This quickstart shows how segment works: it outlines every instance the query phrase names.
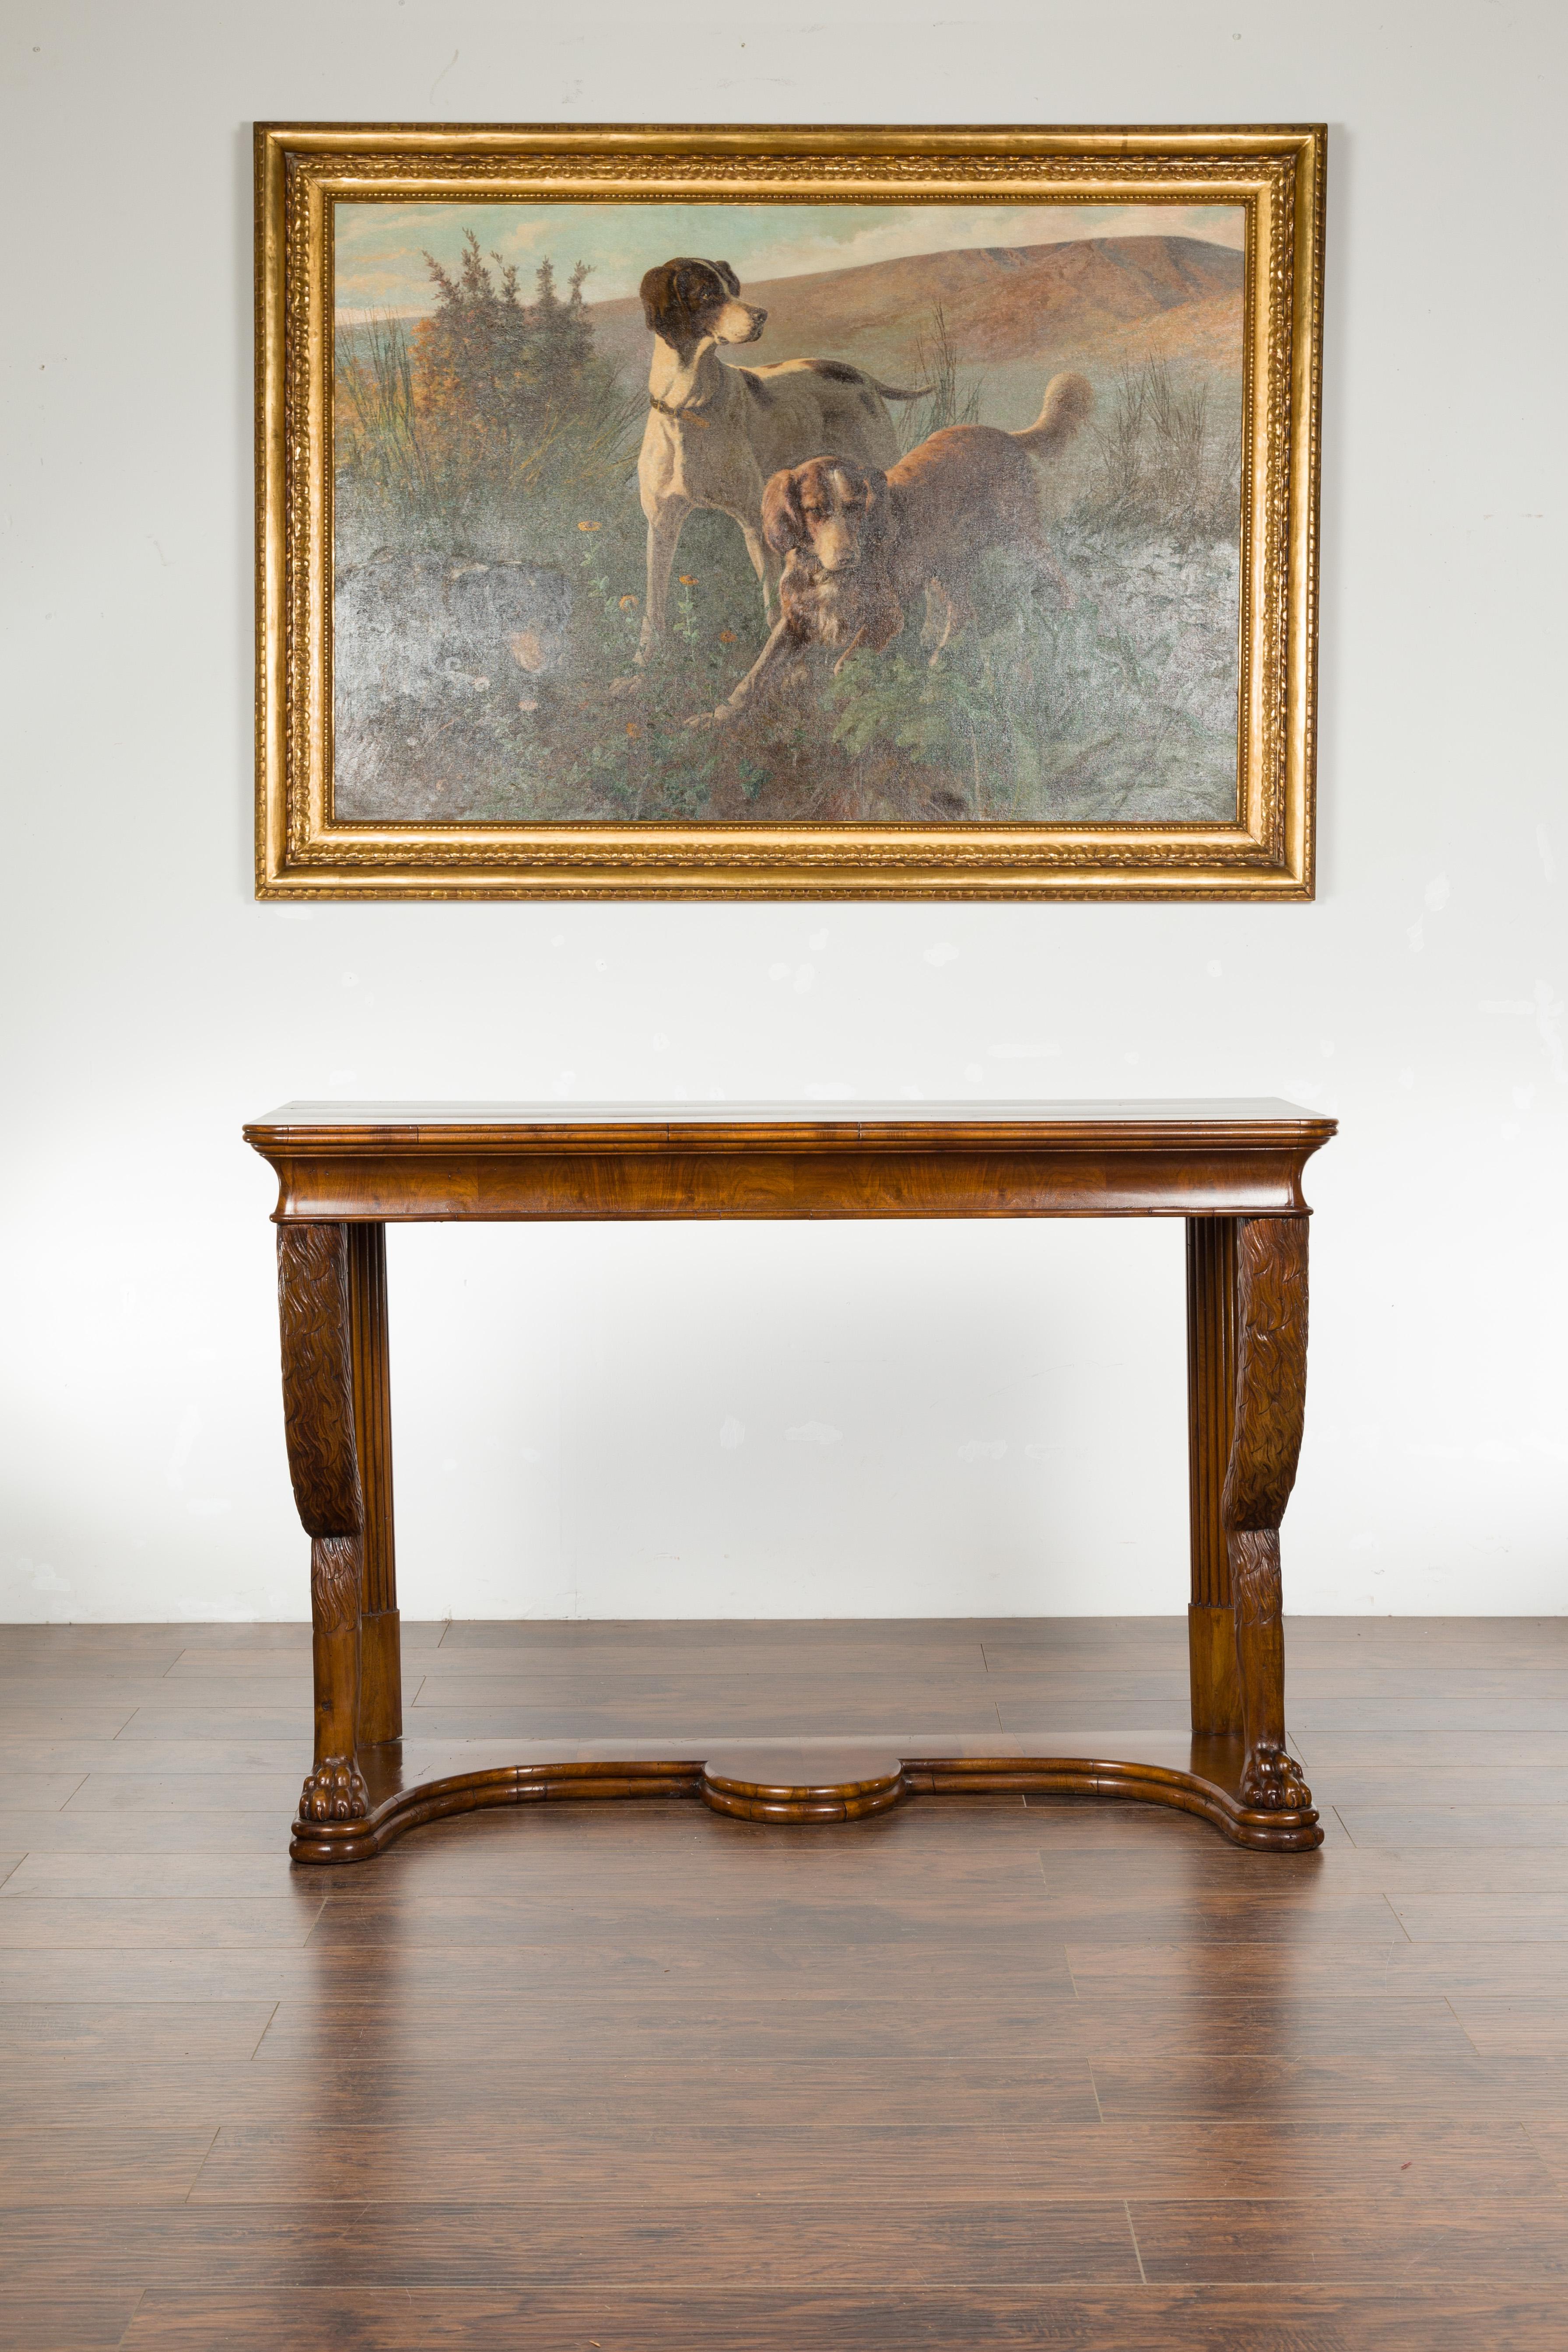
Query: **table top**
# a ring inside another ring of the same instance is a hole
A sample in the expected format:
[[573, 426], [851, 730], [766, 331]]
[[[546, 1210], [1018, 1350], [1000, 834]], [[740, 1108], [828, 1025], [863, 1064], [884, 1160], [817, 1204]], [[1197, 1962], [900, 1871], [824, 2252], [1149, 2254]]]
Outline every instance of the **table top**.
[[1337, 1122], [1282, 1098], [1108, 1099], [851, 1102], [654, 1102], [590, 1103], [506, 1101], [287, 1102], [245, 1128], [246, 1139], [255, 1144], [321, 1142], [337, 1136], [363, 1146], [374, 1132], [399, 1141], [451, 1140], [454, 1129], [491, 1136], [513, 1130], [534, 1140], [546, 1129], [553, 1137], [605, 1136], [605, 1130], [633, 1130], [648, 1139], [689, 1130], [711, 1137], [716, 1130], [865, 1139], [869, 1132], [913, 1139], [931, 1131], [962, 1139], [1083, 1131], [1125, 1141], [1131, 1130], [1151, 1130], [1161, 1139], [1207, 1131], [1234, 1139], [1241, 1132], [1328, 1139]]

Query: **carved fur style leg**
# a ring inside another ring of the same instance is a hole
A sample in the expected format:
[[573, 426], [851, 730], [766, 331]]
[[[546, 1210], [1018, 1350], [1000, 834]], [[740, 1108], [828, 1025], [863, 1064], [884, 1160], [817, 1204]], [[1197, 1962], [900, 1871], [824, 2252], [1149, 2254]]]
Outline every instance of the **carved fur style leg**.
[[367, 1789], [355, 1762], [360, 1678], [360, 1623], [363, 1568], [363, 1508], [355, 1436], [347, 1232], [342, 1224], [307, 1224], [279, 1229], [279, 1292], [286, 1433], [297, 1507], [311, 1543], [312, 1648], [315, 1694], [314, 1762], [302, 1789], [300, 1820], [323, 1823], [359, 1820], [368, 1812]]
[[363, 1525], [363, 1508], [354, 1434], [346, 1227], [337, 1223], [280, 1225], [278, 1241], [285, 1426], [291, 1478], [301, 1524], [310, 1536], [357, 1535]]
[[367, 1789], [354, 1761], [361, 1663], [360, 1599], [363, 1567], [362, 1537], [317, 1537], [312, 1543], [312, 1645], [315, 1693], [315, 1762], [304, 1783], [299, 1818], [303, 1821], [344, 1821], [363, 1818], [368, 1811]]
[[1285, 1747], [1281, 1588], [1279, 1535], [1277, 1529], [1233, 1532], [1227, 1538], [1235, 1615], [1238, 1674], [1244, 1696], [1247, 1745], [1241, 1790], [1244, 1802], [1263, 1811], [1307, 1810], [1312, 1796]]
[[1283, 1654], [1279, 1528], [1294, 1483], [1303, 1423], [1307, 1333], [1307, 1220], [1268, 1217], [1239, 1222], [1237, 1255], [1237, 1354], [1235, 1425], [1222, 1504], [1234, 1615], [1245, 1748], [1241, 1791], [1245, 1803], [1263, 1811], [1310, 1809], [1311, 1797], [1285, 1748]]

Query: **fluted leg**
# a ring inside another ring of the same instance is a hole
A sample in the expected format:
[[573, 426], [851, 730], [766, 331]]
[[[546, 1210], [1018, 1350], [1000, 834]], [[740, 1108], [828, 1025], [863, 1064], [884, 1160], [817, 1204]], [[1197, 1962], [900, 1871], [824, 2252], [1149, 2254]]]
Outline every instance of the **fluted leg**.
[[1236, 1301], [1236, 1219], [1222, 1217], [1187, 1220], [1186, 1233], [1190, 1490], [1192, 1574], [1188, 1627], [1192, 1729], [1198, 1735], [1237, 1736], [1242, 1728], [1229, 1566], [1221, 1505], [1234, 1429], [1237, 1346]]
[[1302, 1432], [1306, 1373], [1308, 1221], [1300, 1216], [1237, 1220], [1236, 1245], [1237, 1363], [1234, 1429], [1221, 1505], [1232, 1601], [1244, 1745], [1242, 1801], [1265, 1811], [1307, 1810], [1312, 1799], [1285, 1746], [1279, 1527], [1294, 1482]]
[[312, 1647], [315, 1703], [315, 1758], [301, 1793], [299, 1822], [326, 1830], [360, 1822], [368, 1811], [367, 1791], [356, 1760], [360, 1700], [360, 1618], [364, 1571], [364, 1517], [356, 1439], [348, 1228], [340, 1223], [280, 1225], [278, 1239], [285, 1426], [293, 1489], [301, 1523], [311, 1538]]
[[395, 1582], [384, 1225], [358, 1222], [347, 1227], [356, 1446], [363, 1508], [363, 1577], [361, 1607], [360, 1744], [370, 1747], [402, 1736], [400, 1625]]

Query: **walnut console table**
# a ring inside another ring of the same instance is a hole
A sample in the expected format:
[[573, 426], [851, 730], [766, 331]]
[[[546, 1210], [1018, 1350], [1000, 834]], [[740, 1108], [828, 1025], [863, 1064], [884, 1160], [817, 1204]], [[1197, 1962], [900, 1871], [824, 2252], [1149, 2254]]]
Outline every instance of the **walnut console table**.
[[[1306, 1361], [1308, 1222], [1301, 1171], [1336, 1126], [1283, 1101], [891, 1107], [805, 1117], [775, 1109], [289, 1104], [243, 1132], [275, 1170], [285, 1424], [294, 1495], [310, 1545], [316, 1744], [289, 1851], [301, 1863], [358, 1862], [415, 1825], [459, 1811], [552, 1799], [687, 1795], [746, 1819], [822, 1822], [871, 1815], [911, 1797], [979, 1790], [1058, 1790], [1158, 1802], [1201, 1815], [1245, 1847], [1295, 1852], [1321, 1843], [1318, 1817], [1285, 1742], [1279, 1528], [1294, 1480], [1302, 1428]], [[384, 1237], [389, 1221], [1173, 1216], [1186, 1219], [1192, 1585], [1189, 1629], [1193, 1735], [1182, 1752], [1131, 1761], [1026, 1752], [1028, 1742], [993, 1733], [942, 1756], [897, 1755], [869, 1743], [720, 1745], [706, 1756], [639, 1756], [623, 1741], [526, 1760], [497, 1760], [493, 1742], [404, 1752], [394, 1559]]]

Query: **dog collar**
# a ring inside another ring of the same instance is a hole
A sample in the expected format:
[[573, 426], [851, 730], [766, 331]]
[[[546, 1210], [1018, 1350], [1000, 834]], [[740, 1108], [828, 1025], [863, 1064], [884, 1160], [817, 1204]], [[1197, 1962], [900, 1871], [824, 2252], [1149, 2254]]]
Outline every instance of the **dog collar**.
[[648, 397], [650, 408], [670, 418], [687, 422], [700, 428], [706, 428], [710, 420], [696, 412], [699, 406], [707, 404], [694, 403], [680, 408], [674, 407], [650, 393]]

